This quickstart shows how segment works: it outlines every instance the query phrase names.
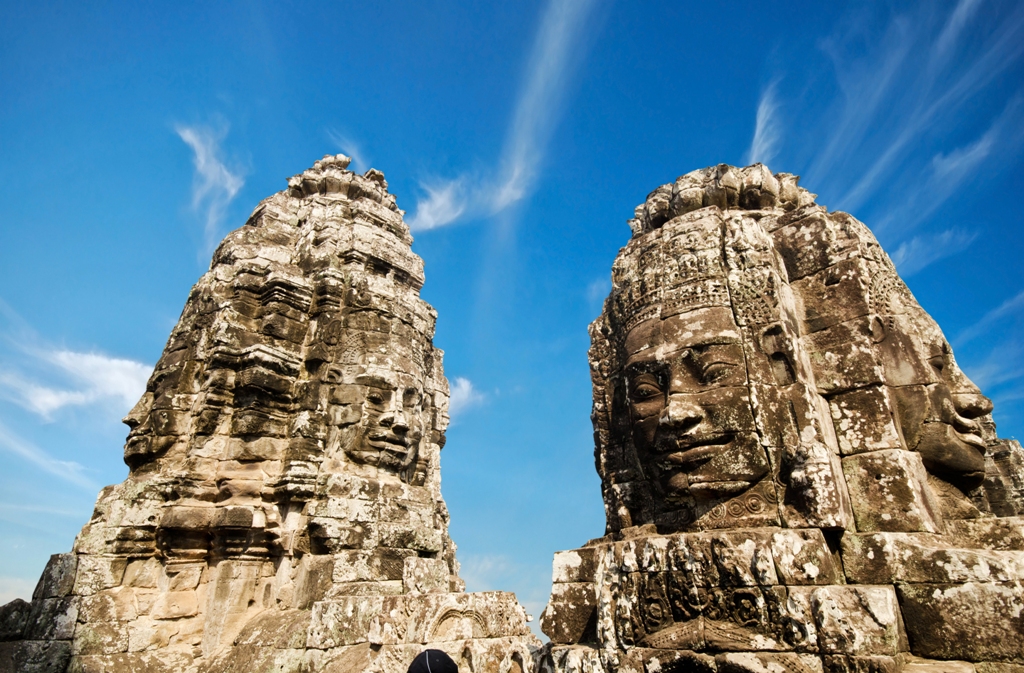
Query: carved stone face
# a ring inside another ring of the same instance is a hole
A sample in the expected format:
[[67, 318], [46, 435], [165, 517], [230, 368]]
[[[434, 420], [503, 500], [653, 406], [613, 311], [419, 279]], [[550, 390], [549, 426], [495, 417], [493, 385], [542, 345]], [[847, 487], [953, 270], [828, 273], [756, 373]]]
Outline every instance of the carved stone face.
[[646, 476], [660, 486], [664, 498], [671, 502], [689, 497], [704, 500], [736, 496], [762, 480], [770, 472], [766, 455], [756, 436], [740, 332], [729, 308], [713, 307], [641, 323], [630, 331], [625, 341], [626, 357], [624, 375], [633, 442]]
[[981, 436], [981, 428], [977, 419], [991, 412], [992, 404], [957, 366], [950, 347], [936, 324], [923, 310], [916, 307], [907, 313], [881, 321], [877, 328], [881, 336], [878, 347], [886, 378], [897, 404], [898, 421], [909, 449], [918, 451], [928, 472], [966, 490], [976, 487], [984, 481], [985, 463], [985, 444]]
[[365, 391], [360, 420], [350, 442], [345, 449], [346, 454], [355, 462], [398, 471], [408, 468], [416, 459], [426, 426], [423, 385], [414, 377], [403, 373], [390, 372], [385, 374], [360, 377], [357, 381]]
[[168, 397], [159, 388], [156, 393], [147, 392], [122, 420], [130, 428], [125, 447], [125, 461], [132, 469], [143, 464], [162, 454], [175, 443], [182, 431], [184, 423], [184, 413], [171, 408]]

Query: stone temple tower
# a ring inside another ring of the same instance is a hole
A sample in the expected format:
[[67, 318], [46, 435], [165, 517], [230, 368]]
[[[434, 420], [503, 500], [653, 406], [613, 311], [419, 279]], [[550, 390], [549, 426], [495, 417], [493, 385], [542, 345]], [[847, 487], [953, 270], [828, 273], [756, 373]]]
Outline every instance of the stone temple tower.
[[829, 212], [789, 174], [773, 174], [760, 164], [740, 169], [723, 165], [689, 173], [651, 193], [630, 222], [633, 234], [612, 268], [612, 291], [590, 332], [595, 454], [606, 512], [607, 534], [579, 549], [555, 554], [553, 592], [540, 624], [551, 639], [541, 670], [568, 672], [871, 673], [1016, 673], [1024, 670], [1024, 456], [1020, 444], [996, 437], [991, 404], [960, 370], [939, 327], [921, 308], [868, 228], [847, 213]]
[[52, 556], [30, 603], [18, 600], [0, 608], [0, 670], [21, 672], [350, 671], [403, 672], [426, 646], [447, 651], [465, 670], [524, 673], [539, 643], [529, 632], [524, 611], [511, 593], [464, 593], [440, 487], [440, 454], [448, 421], [449, 393], [440, 351], [432, 344], [436, 314], [418, 295], [424, 280], [422, 260], [409, 249], [412, 239], [382, 173], [372, 169], [362, 176], [347, 170], [347, 157], [327, 156], [257, 207], [244, 226], [229, 234], [214, 254], [210, 270], [195, 285], [142, 398], [125, 420], [131, 429], [124, 449], [129, 478], [100, 492], [94, 513], [69, 553]]

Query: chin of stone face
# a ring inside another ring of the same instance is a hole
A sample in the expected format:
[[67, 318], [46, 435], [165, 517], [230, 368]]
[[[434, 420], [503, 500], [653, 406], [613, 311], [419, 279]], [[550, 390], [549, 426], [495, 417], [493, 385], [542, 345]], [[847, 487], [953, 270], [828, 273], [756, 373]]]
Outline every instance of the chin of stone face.
[[0, 608], [0, 671], [404, 671], [424, 646], [444, 650], [465, 670], [528, 671], [538, 642], [526, 628], [527, 615], [511, 593], [464, 593], [440, 488], [439, 457], [448, 421], [449, 393], [440, 351], [432, 345], [436, 312], [418, 296], [424, 279], [422, 260], [411, 251], [411, 236], [382, 173], [372, 169], [361, 175], [348, 170], [348, 157], [326, 156], [257, 206], [245, 224], [228, 235], [215, 252], [209, 271], [196, 283], [143, 396], [125, 420], [130, 429], [123, 454], [131, 472], [125, 482], [105, 488], [71, 552], [51, 557], [30, 603], [16, 601]]
[[774, 174], [759, 164], [741, 169], [724, 165], [692, 172], [654, 190], [629, 220], [632, 236], [613, 263], [611, 296], [590, 331], [597, 464], [607, 513], [607, 536], [555, 556], [552, 595], [540, 624], [553, 643], [544, 661], [554, 671], [819, 671], [830, 673], [921, 671], [1024, 671], [1024, 489], [1024, 453], [1016, 441], [998, 439], [991, 417], [992, 405], [958, 367], [940, 328], [921, 308], [868, 228], [849, 214], [828, 211], [789, 174]]

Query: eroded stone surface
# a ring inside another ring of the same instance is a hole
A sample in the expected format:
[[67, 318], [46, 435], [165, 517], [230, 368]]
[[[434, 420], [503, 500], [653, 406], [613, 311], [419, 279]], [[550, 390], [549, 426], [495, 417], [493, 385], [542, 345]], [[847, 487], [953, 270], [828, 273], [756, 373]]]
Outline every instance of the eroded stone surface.
[[448, 419], [448, 385], [442, 371], [442, 354], [432, 343], [436, 313], [418, 295], [424, 280], [422, 260], [410, 250], [411, 236], [382, 173], [373, 169], [361, 176], [347, 170], [347, 157], [327, 156], [258, 206], [244, 226], [228, 235], [215, 253], [210, 269], [195, 285], [142, 398], [124, 421], [131, 427], [124, 454], [130, 477], [101, 491], [93, 517], [78, 536], [72, 552], [51, 558], [30, 604], [18, 600], [0, 609], [0, 671], [355, 671], [403, 672], [423, 646], [442, 648], [469, 670], [530, 671], [537, 642], [526, 629], [527, 616], [510, 593], [465, 594], [448, 528], [448, 513], [441, 495], [439, 461]]
[[1024, 454], [1017, 443], [996, 437], [991, 404], [959, 369], [939, 327], [919, 306], [868, 228], [848, 214], [826, 210], [788, 174], [773, 174], [760, 164], [740, 169], [723, 165], [690, 173], [652, 192], [630, 220], [633, 236], [612, 265], [612, 292], [590, 330], [596, 455], [607, 517], [606, 537], [555, 557], [553, 595], [540, 623], [553, 642], [545, 655], [543, 671], [820, 671], [824, 673], [1015, 670], [1024, 664], [1023, 559]]

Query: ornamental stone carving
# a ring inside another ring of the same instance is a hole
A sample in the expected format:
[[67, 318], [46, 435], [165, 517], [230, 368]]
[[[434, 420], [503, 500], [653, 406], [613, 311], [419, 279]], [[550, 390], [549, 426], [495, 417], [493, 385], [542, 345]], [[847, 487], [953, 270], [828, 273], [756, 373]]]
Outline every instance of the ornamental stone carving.
[[594, 392], [595, 455], [606, 510], [607, 534], [579, 549], [555, 554], [552, 596], [541, 623], [551, 640], [541, 667], [548, 671], [776, 671], [855, 672], [1024, 670], [1024, 490], [1024, 452], [1016, 441], [997, 438], [989, 402], [957, 366], [941, 330], [921, 308], [868, 228], [846, 213], [829, 212], [789, 174], [773, 174], [760, 164], [743, 168], [722, 165], [688, 174], [652, 192], [630, 221], [633, 236], [612, 265], [612, 291], [591, 331], [590, 361]]
[[424, 280], [422, 260], [409, 249], [412, 239], [382, 173], [372, 169], [362, 176], [347, 170], [347, 157], [327, 156], [259, 205], [244, 226], [228, 235], [215, 253], [210, 269], [195, 285], [141, 400], [124, 420], [130, 429], [123, 456], [131, 471], [125, 482], [105, 488], [71, 552], [52, 557], [30, 603], [18, 600], [0, 608], [0, 671], [374, 671], [401, 673], [426, 645], [447, 651], [464, 669], [526, 673], [539, 642], [528, 631], [524, 610], [509, 592], [464, 593], [440, 488], [440, 454], [448, 421], [449, 393], [440, 351], [432, 345], [436, 313], [418, 295]]

